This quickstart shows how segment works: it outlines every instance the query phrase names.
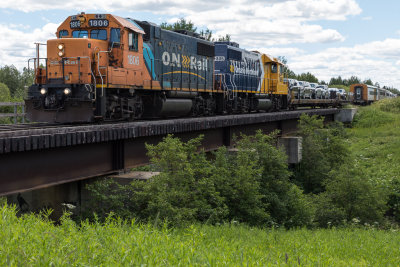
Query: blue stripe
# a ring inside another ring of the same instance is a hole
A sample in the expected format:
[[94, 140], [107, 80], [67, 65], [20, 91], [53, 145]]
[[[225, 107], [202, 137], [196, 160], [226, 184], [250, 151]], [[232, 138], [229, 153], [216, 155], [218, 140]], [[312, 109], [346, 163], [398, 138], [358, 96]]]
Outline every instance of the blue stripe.
[[[154, 57], [153, 53], [151, 49], [147, 43], [143, 43], [144, 48], [143, 51], [143, 55], [145, 60], [145, 64], [149, 72], [150, 72], [152, 68], [152, 76], [153, 80], [156, 80], [156, 76], [154, 68], [155, 68], [154, 63]], [[153, 62], [153, 67], [152, 65]]]

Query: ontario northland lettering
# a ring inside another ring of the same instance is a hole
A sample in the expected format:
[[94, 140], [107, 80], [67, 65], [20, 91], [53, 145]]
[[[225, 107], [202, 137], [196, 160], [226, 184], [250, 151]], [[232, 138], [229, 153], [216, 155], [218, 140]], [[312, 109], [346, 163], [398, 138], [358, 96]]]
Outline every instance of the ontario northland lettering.
[[164, 65], [167, 66], [181, 68], [181, 66], [184, 68], [188, 69], [197, 70], [208, 71], [207, 60], [206, 58], [197, 58], [194, 56], [190, 56], [182, 55], [178, 53], [171, 53], [167, 51], [164, 51], [162, 55], [162, 60]]

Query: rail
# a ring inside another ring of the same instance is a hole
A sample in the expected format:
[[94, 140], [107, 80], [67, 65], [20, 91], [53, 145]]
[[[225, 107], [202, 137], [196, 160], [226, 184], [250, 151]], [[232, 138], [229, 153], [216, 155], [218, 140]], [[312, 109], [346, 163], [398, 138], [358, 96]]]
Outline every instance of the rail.
[[[25, 123], [25, 114], [26, 116], [25, 109], [25, 104], [22, 102], [0, 102], [0, 108], [3, 107], [13, 107], [13, 113], [1, 113], [1, 110], [0, 113], [0, 118], [4, 118], [13, 117], [13, 122], [14, 124], [18, 123], [18, 117], [22, 117], [22, 123]], [[18, 107], [20, 106], [21, 108], [21, 113], [18, 112]]]

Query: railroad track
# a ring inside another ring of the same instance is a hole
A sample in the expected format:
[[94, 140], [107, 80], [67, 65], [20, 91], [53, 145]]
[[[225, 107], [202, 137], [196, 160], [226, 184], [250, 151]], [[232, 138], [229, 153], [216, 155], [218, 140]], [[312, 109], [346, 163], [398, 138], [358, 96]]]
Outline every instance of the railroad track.
[[[95, 128], [97, 130], [110, 129], [110, 124], [115, 129], [137, 126], [155, 122], [166, 123], [173, 121], [179, 122], [180, 120], [191, 119], [196, 119], [203, 118], [204, 120], [211, 119], [215, 117], [228, 117], [232, 115], [236, 117], [247, 116], [252, 114], [256, 116], [264, 114], [271, 114], [287, 113], [316, 110], [317, 109], [304, 108], [300, 108], [292, 111], [270, 112], [265, 112], [241, 114], [219, 115], [214, 116], [196, 117], [172, 118], [162, 119], [158, 118], [145, 120], [137, 120], [129, 122], [127, 121], [112, 121], [89, 123], [75, 123], [71, 124], [53, 123], [36, 123], [12, 124], [0, 124], [0, 138], [6, 138], [52, 134], [64, 134], [72, 132], [83, 131], [81, 132], [91, 131]], [[323, 108], [318, 110], [324, 110]]]
[[31, 129], [47, 127], [53, 127], [60, 126], [60, 124], [39, 123], [38, 123], [22, 123], [18, 124], [0, 124], [0, 132], [8, 131], [12, 131], [24, 129]]

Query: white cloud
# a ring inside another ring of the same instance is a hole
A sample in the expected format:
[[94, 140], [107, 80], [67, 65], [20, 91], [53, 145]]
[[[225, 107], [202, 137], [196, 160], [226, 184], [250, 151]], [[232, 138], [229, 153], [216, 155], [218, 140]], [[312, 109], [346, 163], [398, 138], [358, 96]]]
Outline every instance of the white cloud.
[[191, 20], [196, 24], [205, 25], [216, 32], [216, 35], [224, 35], [228, 33], [232, 35], [233, 39], [239, 40], [245, 46], [252, 44], [257, 46], [264, 45], [278, 45], [296, 43], [323, 43], [344, 41], [344, 37], [337, 31], [333, 29], [325, 29], [314, 22], [320, 20], [344, 20], [349, 16], [361, 13], [361, 9], [354, 0], [291, 0], [289, 1], [283, 1], [266, 4], [265, 1], [251, 1], [253, 2], [236, 1], [232, 4], [215, 9], [199, 11], [195, 10], [188, 10], [186, 17]]
[[[61, 9], [73, 12], [84, 11], [88, 7], [103, 13], [117, 13], [121, 11], [127, 12], [141, 10], [168, 17], [184, 17], [191, 20], [199, 27], [207, 27], [214, 31], [214, 36], [223, 36], [228, 33], [245, 48], [285, 45], [296, 43], [326, 43], [343, 41], [344, 37], [334, 29], [326, 29], [317, 24], [317, 20], [344, 20], [349, 16], [358, 14], [362, 11], [355, 0], [272, 0], [268, 1], [262, 0], [205, 0], [201, 2], [194, 0], [157, 0], [137, 1], [115, 0], [97, 0], [95, 5], [90, 0], [71, 0], [67, 1], [57, 0], [16, 0], [12, 1], [3, 1], [1, 8], [4, 12], [15, 10], [27, 12]], [[16, 25], [6, 24], [0, 24], [0, 65], [8, 64], [23, 65], [28, 57], [34, 55], [34, 42], [44, 42], [47, 38], [52, 38], [57, 26], [40, 17], [46, 24], [42, 29], [34, 29], [27, 33], [22, 32], [29, 30]]]
[[274, 56], [274, 57], [283, 56], [286, 58], [291, 57], [303, 55], [305, 52], [305, 51], [298, 48], [286, 47], [269, 47], [267, 48], [256, 48], [250, 49], [250, 50], [259, 52]]
[[317, 76], [319, 79], [327, 81], [332, 77], [342, 76], [344, 78], [352, 76], [357, 76], [363, 79], [370, 78], [375, 82], [379, 82], [382, 85], [394, 86], [400, 89], [400, 81], [398, 77], [400, 77], [400, 55], [398, 52], [400, 49], [400, 39], [387, 39], [382, 41], [376, 41], [351, 47], [330, 48], [316, 53], [297, 55], [289, 57], [289, 67], [297, 73], [306, 72], [310, 72]]
[[[12, 25], [0, 24], [0, 36], [3, 36], [0, 40], [0, 66], [5, 65], [14, 65], [19, 68], [27, 67], [28, 59], [34, 57], [35, 53], [35, 42], [46, 43], [46, 40], [50, 39], [55, 37], [55, 33], [57, 29], [58, 25], [53, 23], [49, 23], [41, 28], [34, 29], [30, 33], [26, 33], [20, 30]], [[45, 47], [41, 51], [43, 52], [43, 56], [45, 56]]]
[[201, 2], [194, 0], [157, 0], [137, 1], [115, 0], [97, 0], [95, 5], [90, 0], [71, 0], [67, 1], [55, 0], [15, 0], [3, 3], [2, 8], [17, 10], [27, 12], [58, 9], [66, 10], [83, 11], [88, 7], [102, 12], [133, 11], [138, 10], [178, 17], [183, 16], [191, 20], [197, 25], [211, 29], [220, 35], [231, 34], [233, 38], [240, 40], [251, 37], [259, 38], [261, 42], [271, 45], [294, 43], [336, 42], [345, 40], [343, 36], [337, 31], [333, 29], [326, 29], [312, 22], [320, 20], [345, 20], [348, 16], [360, 14], [361, 9], [355, 0], [275, 0], [271, 1], [259, 0], [205, 0]]

